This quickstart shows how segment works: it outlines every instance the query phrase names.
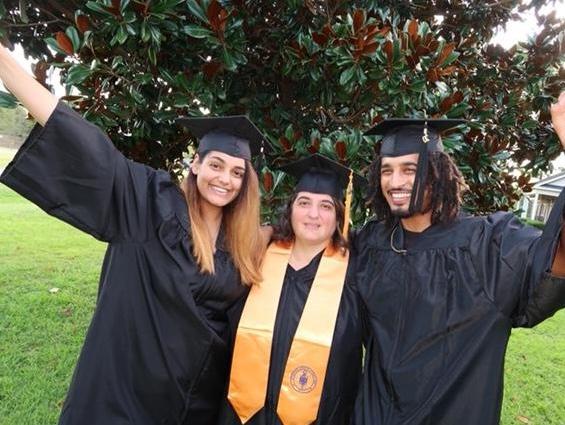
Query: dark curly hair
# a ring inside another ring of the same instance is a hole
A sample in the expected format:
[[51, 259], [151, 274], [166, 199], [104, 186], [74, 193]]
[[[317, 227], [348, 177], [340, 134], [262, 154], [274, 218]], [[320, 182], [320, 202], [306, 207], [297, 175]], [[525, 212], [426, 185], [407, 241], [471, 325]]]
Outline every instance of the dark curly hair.
[[[277, 224], [273, 226], [274, 230], [272, 241], [287, 243], [293, 243], [295, 236], [291, 223], [292, 206], [297, 197], [298, 192], [294, 192], [290, 198]], [[331, 239], [332, 248], [336, 250], [343, 251], [349, 247], [346, 239], [342, 234], [342, 230], [345, 217], [345, 207], [342, 201], [332, 197], [335, 206], [336, 216], [336, 229]]]
[[[430, 195], [430, 201], [423, 212], [432, 211], [431, 224], [447, 223], [455, 219], [460, 211], [462, 200], [462, 194], [467, 188], [463, 176], [449, 155], [443, 152], [429, 152], [428, 157], [428, 169], [427, 184]], [[390, 226], [397, 220], [391, 213], [390, 208], [381, 190], [381, 164], [382, 156], [378, 155], [369, 167], [369, 186], [367, 204], [372, 210], [377, 220], [384, 221]]]

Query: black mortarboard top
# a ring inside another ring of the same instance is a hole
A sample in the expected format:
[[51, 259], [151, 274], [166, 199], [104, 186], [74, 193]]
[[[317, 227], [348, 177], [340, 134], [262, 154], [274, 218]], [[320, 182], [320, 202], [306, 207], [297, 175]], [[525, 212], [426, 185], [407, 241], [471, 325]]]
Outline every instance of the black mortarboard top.
[[182, 117], [176, 120], [178, 123], [188, 128], [193, 135], [199, 139], [198, 153], [211, 150], [223, 152], [229, 155], [249, 160], [254, 156], [261, 152], [261, 146], [267, 152], [270, 146], [263, 135], [255, 125], [251, 122], [247, 116], [241, 115], [235, 116], [209, 117]]
[[465, 123], [465, 120], [453, 119], [421, 119], [393, 118], [382, 121], [364, 133], [365, 136], [378, 135], [383, 135], [380, 151], [381, 157], [396, 157], [415, 153], [419, 154], [417, 170], [412, 192], [409, 209], [410, 214], [422, 211], [428, 172], [428, 152], [443, 152], [443, 147], [441, 136], [441, 132]]
[[399, 156], [421, 152], [424, 133], [424, 129], [427, 128], [428, 137], [427, 148], [427, 152], [443, 151], [443, 145], [441, 141], [441, 132], [465, 123], [465, 120], [453, 119], [415, 119], [394, 118], [387, 119], [374, 126], [364, 133], [365, 136], [380, 135], [384, 136], [382, 140], [380, 151], [380, 156]]
[[[295, 188], [295, 192], [302, 191], [316, 193], [327, 194], [338, 199], [342, 199], [349, 182], [349, 177], [351, 170], [347, 167], [337, 162], [319, 154], [314, 154], [310, 156], [284, 165], [278, 168], [282, 171], [297, 178], [298, 182]], [[355, 185], [363, 185], [363, 178], [357, 174], [353, 172], [353, 181]]]

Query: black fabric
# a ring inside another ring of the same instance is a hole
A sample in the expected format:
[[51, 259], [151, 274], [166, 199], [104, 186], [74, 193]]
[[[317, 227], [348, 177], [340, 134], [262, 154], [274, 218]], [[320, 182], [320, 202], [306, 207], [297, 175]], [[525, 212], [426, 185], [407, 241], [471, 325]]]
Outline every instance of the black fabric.
[[[513, 326], [533, 326], [565, 306], [565, 281], [548, 276], [561, 229], [565, 196], [562, 192], [542, 236], [537, 229], [523, 226], [511, 213], [499, 213], [486, 217], [461, 217], [450, 225], [433, 225], [421, 233], [405, 233], [400, 226], [391, 239], [391, 230], [381, 223], [370, 222], [354, 240], [359, 252], [359, 269], [356, 279], [360, 295], [369, 316], [371, 339], [367, 347], [364, 377], [356, 411], [356, 424], [403, 425], [493, 425], [499, 423], [503, 389], [503, 368], [506, 346]], [[396, 249], [407, 249], [406, 254], [398, 254], [391, 249], [391, 240]]]
[[270, 145], [266, 140], [264, 136], [248, 117], [243, 115], [230, 116], [212, 117], [208, 116], [200, 117], [183, 117], [176, 119], [178, 123], [188, 128], [192, 134], [200, 140], [198, 150], [198, 152], [206, 152], [212, 150], [223, 152], [229, 155], [249, 160], [254, 156], [260, 154], [263, 148], [265, 154], [270, 152]]
[[[358, 307], [357, 291], [353, 279], [353, 261], [350, 260], [337, 320], [318, 416], [314, 423], [318, 425], [341, 425], [350, 424], [351, 416], [359, 384], [362, 364], [362, 340], [363, 328]], [[321, 258], [321, 253], [308, 266], [296, 271], [288, 265], [277, 312], [271, 353], [269, 378], [265, 406], [245, 424], [252, 425], [281, 425], [276, 409], [285, 366], [293, 338], [295, 333]], [[240, 425], [240, 421], [226, 397], [220, 415], [219, 425]], [[239, 313], [243, 309], [244, 301], [239, 304]], [[237, 329], [235, 326], [233, 330], [234, 335]]]
[[201, 275], [191, 254], [188, 212], [183, 195], [167, 174], [128, 160], [120, 154], [102, 132], [60, 103], [44, 128], [37, 126], [1, 176], [1, 181], [49, 213], [109, 244], [101, 273], [99, 298], [60, 418], [61, 425], [135, 425], [176, 424], [207, 425], [214, 423], [226, 383], [229, 359], [229, 330], [227, 310], [248, 292], [239, 282], [239, 276], [228, 254], [220, 249], [215, 254], [216, 275]]
[[371, 128], [364, 133], [365, 136], [383, 135], [380, 151], [380, 155], [385, 156], [400, 156], [420, 152], [424, 131], [424, 127], [427, 127], [429, 140], [426, 147], [428, 152], [443, 151], [443, 145], [441, 139], [440, 133], [444, 131], [465, 123], [465, 120], [453, 119], [421, 119], [399, 118], [391, 118], [382, 121]]
[[[279, 167], [280, 170], [294, 177], [298, 180], [294, 190], [295, 193], [303, 191], [322, 194], [326, 194], [338, 199], [342, 199], [344, 195], [343, 192], [347, 188], [352, 170], [345, 166], [320, 154], [314, 154], [286, 164]], [[361, 187], [365, 186], [366, 182], [364, 178], [353, 172], [353, 183], [355, 187]]]

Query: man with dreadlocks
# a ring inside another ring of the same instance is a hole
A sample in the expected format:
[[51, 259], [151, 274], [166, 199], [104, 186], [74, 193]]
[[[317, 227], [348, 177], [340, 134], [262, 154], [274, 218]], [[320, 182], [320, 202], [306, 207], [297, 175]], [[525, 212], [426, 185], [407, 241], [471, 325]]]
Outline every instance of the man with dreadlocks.
[[[502, 399], [503, 366], [506, 347], [512, 327], [532, 327], [565, 306], [565, 280], [555, 277], [565, 275], [565, 237], [562, 231], [565, 194], [561, 194], [541, 235], [535, 229], [523, 226], [511, 213], [497, 213], [483, 218], [461, 214], [461, 193], [465, 186], [462, 175], [448, 155], [443, 152], [440, 131], [451, 128], [461, 122], [449, 120], [386, 120], [366, 133], [383, 135], [380, 153], [371, 166], [370, 182], [373, 186], [369, 201], [377, 217], [361, 230], [355, 241], [359, 267], [358, 285], [371, 332], [367, 348], [363, 382], [356, 411], [356, 423], [370, 425], [487, 425], [499, 423]], [[565, 92], [551, 110], [554, 127], [565, 148]]]

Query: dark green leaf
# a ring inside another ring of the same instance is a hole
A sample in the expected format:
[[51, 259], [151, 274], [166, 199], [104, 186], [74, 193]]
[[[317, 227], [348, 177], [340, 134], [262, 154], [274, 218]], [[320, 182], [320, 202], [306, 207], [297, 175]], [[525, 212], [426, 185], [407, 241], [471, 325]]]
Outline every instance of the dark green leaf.
[[77, 30], [74, 26], [68, 26], [65, 32], [71, 41], [73, 46], [73, 51], [77, 53], [79, 49], [80, 51], [81, 44], [80, 37]]
[[208, 37], [213, 36], [213, 32], [212, 31], [208, 29], [198, 25], [191, 24], [183, 27], [183, 32], [188, 35], [195, 38], [204, 38]]
[[156, 65], [157, 63], [157, 57], [155, 49], [153, 47], [149, 47], [147, 52], [148, 54], [149, 59], [151, 63], [151, 64]]
[[113, 17], [112, 13], [107, 10], [104, 6], [95, 1], [87, 1], [86, 6], [86, 7], [95, 12], [109, 16]]
[[339, 83], [339, 84], [343, 86], [349, 83], [355, 74], [356, 70], [356, 66], [351, 66], [342, 72], [340, 76]]
[[233, 56], [224, 48], [222, 52], [222, 56], [224, 64], [226, 69], [230, 71], [234, 71], [237, 67], [236, 63], [234, 60]]
[[6, 108], [13, 109], [17, 107], [17, 100], [12, 94], [1, 91], [0, 92], [0, 108]]
[[45, 39], [45, 43], [52, 49], [56, 52], [65, 55], [67, 55], [67, 53], [61, 49], [60, 48], [57, 42], [54, 38], [50, 37]]
[[187, 5], [191, 13], [202, 21], [208, 24], [208, 20], [206, 15], [204, 11], [200, 5], [197, 0], [187, 0]]
[[82, 83], [91, 73], [91, 69], [83, 65], [78, 64], [70, 67], [67, 74], [66, 81], [65, 81], [67, 85], [76, 85]]

